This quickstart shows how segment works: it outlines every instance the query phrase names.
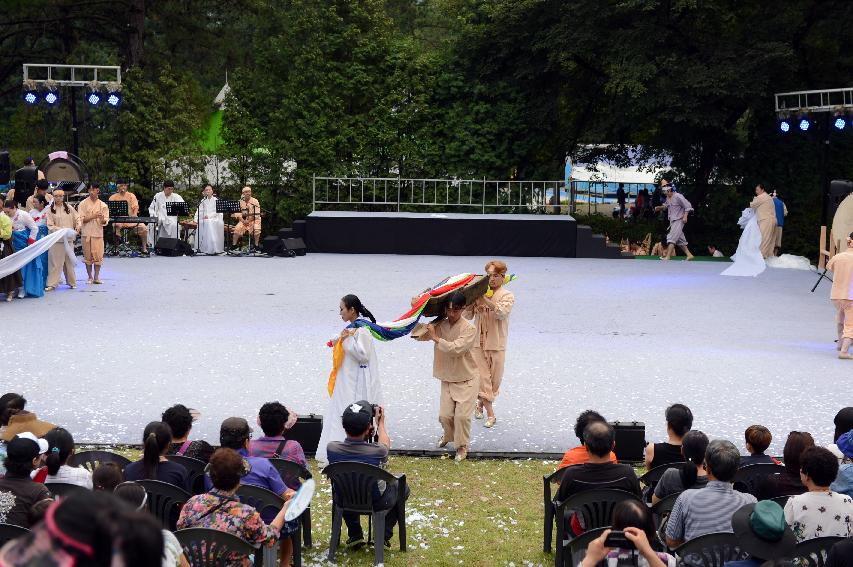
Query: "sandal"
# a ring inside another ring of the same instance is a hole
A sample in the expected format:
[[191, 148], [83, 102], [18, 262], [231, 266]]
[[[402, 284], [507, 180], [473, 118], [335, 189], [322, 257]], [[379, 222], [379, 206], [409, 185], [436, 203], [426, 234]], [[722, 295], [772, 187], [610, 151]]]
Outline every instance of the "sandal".
[[496, 422], [496, 418], [497, 417], [493, 416], [487, 418], [484, 424], [484, 427], [488, 428], [492, 428], [495, 424]]
[[53, 286], [48, 286], [44, 288], [44, 291], [47, 292], [54, 291], [55, 289], [55, 287]]
[[94, 284], [99, 285], [103, 284], [103, 282], [99, 279], [95, 279], [93, 282]]

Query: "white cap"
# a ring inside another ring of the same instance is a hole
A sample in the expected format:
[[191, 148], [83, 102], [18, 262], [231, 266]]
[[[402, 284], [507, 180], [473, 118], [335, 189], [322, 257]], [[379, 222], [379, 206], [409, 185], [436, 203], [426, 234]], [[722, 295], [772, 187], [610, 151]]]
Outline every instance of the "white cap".
[[29, 432], [24, 432], [16, 435], [17, 437], [29, 439], [37, 443], [39, 447], [39, 454], [44, 454], [48, 451], [49, 447], [48, 443], [45, 439], [37, 438], [33, 433]]

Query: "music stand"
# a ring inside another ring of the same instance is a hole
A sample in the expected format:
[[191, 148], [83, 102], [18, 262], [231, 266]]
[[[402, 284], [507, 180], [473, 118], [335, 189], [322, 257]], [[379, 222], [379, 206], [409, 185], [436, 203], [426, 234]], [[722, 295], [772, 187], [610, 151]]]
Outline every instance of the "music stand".
[[[108, 209], [110, 221], [113, 222], [116, 217], [125, 217], [129, 216], [128, 205], [128, 201], [105, 201]], [[122, 241], [120, 244], [116, 242], [116, 238], [115, 231], [113, 231], [113, 252], [117, 255], [121, 255], [127, 245], [126, 239], [122, 235]]]
[[174, 216], [179, 218], [176, 220], [176, 239], [179, 239], [179, 219], [182, 216], [189, 216], [189, 205], [185, 202], [166, 202], [166, 216]]
[[[234, 213], [240, 213], [241, 211], [239, 201], [235, 200], [227, 199], [217, 199], [216, 206], [216, 213], [220, 213], [224, 215], [224, 219], [226, 214], [229, 216]], [[229, 236], [229, 241], [231, 240]], [[229, 249], [230, 251], [230, 244]]]

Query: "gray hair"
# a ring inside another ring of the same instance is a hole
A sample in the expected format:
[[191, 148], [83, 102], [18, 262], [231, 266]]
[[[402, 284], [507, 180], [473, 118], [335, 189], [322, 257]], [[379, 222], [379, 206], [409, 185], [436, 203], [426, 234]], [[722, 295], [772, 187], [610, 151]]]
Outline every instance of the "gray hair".
[[713, 440], [708, 445], [705, 456], [705, 462], [708, 469], [715, 479], [725, 482], [732, 482], [740, 464], [740, 455], [738, 449], [730, 442], [726, 440]]

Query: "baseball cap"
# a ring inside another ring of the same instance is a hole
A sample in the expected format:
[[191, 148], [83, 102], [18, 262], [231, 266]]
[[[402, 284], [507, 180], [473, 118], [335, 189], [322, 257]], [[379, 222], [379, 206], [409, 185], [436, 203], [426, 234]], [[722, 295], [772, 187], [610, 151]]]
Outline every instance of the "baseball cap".
[[39, 454], [44, 454], [48, 451], [49, 447], [48, 442], [44, 439], [39, 438], [35, 436], [32, 432], [23, 432], [16, 435], [16, 437], [27, 439], [35, 442], [38, 446], [39, 450]]
[[6, 445], [7, 458], [16, 462], [23, 462], [30, 461], [39, 456], [40, 447], [38, 443], [26, 437], [15, 437]]
[[356, 431], [363, 431], [367, 429], [371, 423], [373, 416], [373, 410], [371, 404], [366, 401], [362, 400], [349, 405], [344, 411], [342, 417], [342, 424], [345, 430]]

